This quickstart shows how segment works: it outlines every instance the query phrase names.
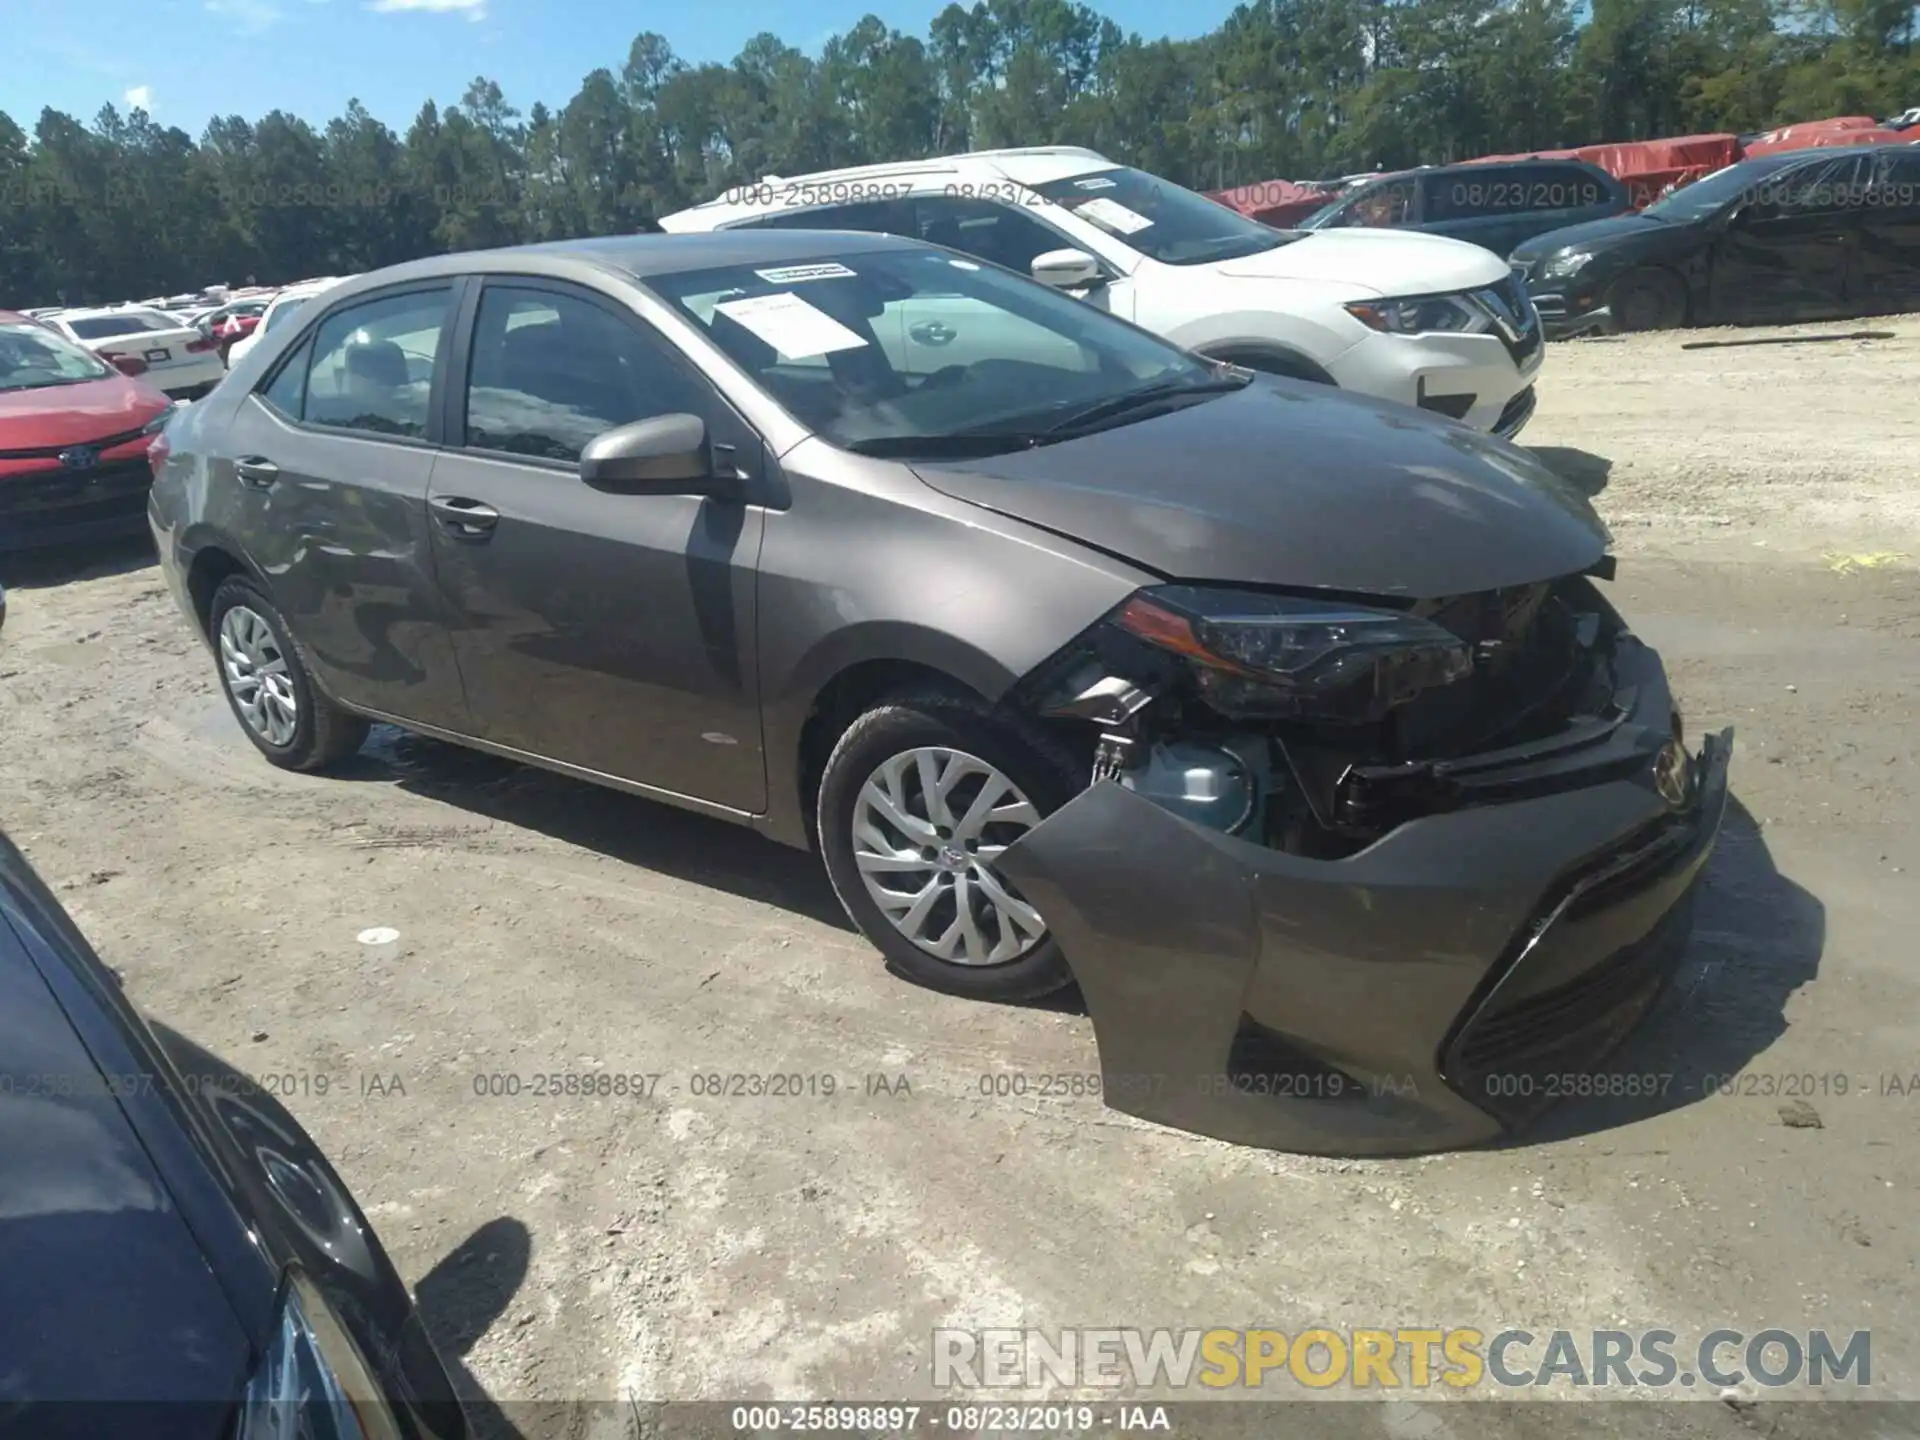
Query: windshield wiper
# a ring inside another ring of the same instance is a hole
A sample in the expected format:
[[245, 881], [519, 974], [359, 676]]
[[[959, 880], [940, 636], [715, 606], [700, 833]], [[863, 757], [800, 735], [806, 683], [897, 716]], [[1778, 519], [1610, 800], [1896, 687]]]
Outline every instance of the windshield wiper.
[[1250, 383], [1250, 378], [1242, 376], [1221, 376], [1207, 380], [1175, 379], [1162, 381], [1116, 395], [1069, 413], [1036, 433], [1035, 443], [1062, 438], [1119, 417], [1131, 411], [1178, 398], [1238, 391]]
[[846, 442], [839, 447], [859, 455], [886, 458], [938, 457], [943, 458], [972, 458], [1004, 453], [1032, 444], [1034, 436], [1023, 433], [960, 433], [956, 434], [919, 436], [881, 436]]

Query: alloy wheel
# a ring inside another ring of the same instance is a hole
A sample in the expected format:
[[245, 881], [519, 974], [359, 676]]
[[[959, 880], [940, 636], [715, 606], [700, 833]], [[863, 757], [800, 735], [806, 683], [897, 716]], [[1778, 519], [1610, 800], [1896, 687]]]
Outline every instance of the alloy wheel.
[[1041, 819], [1034, 805], [1008, 777], [978, 757], [946, 747], [922, 747], [896, 754], [874, 769], [859, 791], [852, 814], [853, 856], [871, 900], [906, 939], [928, 954], [951, 963], [974, 966], [1017, 961], [1046, 940], [1046, 925], [1037, 912], [993, 870], [993, 861]]
[[236, 605], [226, 611], [219, 628], [219, 645], [224, 682], [245, 723], [260, 737], [278, 748], [291, 744], [298, 725], [299, 710], [288, 662], [273, 632], [263, 617], [246, 605]]

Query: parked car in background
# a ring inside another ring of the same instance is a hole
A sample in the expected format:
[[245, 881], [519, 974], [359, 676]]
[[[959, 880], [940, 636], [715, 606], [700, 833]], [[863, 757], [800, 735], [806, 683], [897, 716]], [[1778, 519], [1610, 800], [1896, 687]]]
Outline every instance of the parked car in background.
[[218, 343], [223, 362], [227, 360], [234, 345], [252, 333], [259, 326], [270, 302], [266, 297], [236, 301], [207, 312], [194, 321], [195, 328]]
[[1603, 327], [1633, 332], [1688, 324], [1773, 323], [1920, 309], [1920, 146], [1867, 145], [1855, 148], [1790, 151], [1740, 162], [1678, 190], [1640, 213], [1549, 232], [1519, 246], [1513, 258], [1550, 333], [1565, 334]]
[[0, 1356], [0, 1432], [44, 1440], [113, 1435], [175, 1440], [261, 1440], [289, 1436], [459, 1440], [468, 1433], [460, 1405], [405, 1287], [344, 1181], [271, 1091], [172, 1031], [144, 1019], [18, 850], [0, 834], [0, 1225]]
[[[1434, 236], [1358, 230], [1309, 235], [1271, 229], [1180, 186], [1073, 146], [990, 152], [763, 181], [660, 221], [669, 233], [775, 227], [875, 231], [927, 240], [1041, 280], [1206, 356], [1415, 405], [1511, 438], [1530, 418], [1543, 345], [1529, 302], [1504, 263], [1479, 248]], [[963, 360], [977, 342], [953, 321], [931, 316], [908, 340], [928, 356]]]
[[1382, 177], [1358, 186], [1298, 224], [1302, 230], [1319, 231], [1357, 226], [1405, 229], [1470, 241], [1504, 258], [1521, 242], [1544, 231], [1623, 213], [1632, 207], [1627, 187], [1596, 165], [1576, 160], [1529, 160], [1431, 167]]
[[225, 353], [225, 362], [228, 368], [239, 363], [261, 337], [291, 320], [306, 301], [334, 286], [354, 277], [323, 277], [300, 282], [287, 286], [273, 295], [257, 323], [252, 329], [229, 344]]
[[147, 449], [177, 406], [144, 379], [131, 378], [58, 332], [22, 316], [0, 311], [0, 551], [142, 533], [151, 478]]
[[108, 359], [119, 354], [142, 360], [148, 381], [175, 399], [194, 399], [208, 393], [224, 374], [218, 343], [175, 316], [158, 310], [132, 306], [107, 309], [62, 310], [47, 321], [62, 333]]
[[[891, 235], [776, 230], [606, 238], [426, 259], [368, 275], [313, 302], [169, 430], [150, 508], [164, 576], [250, 742], [274, 765], [317, 770], [355, 751], [377, 719], [817, 845], [847, 914], [900, 972], [956, 993], [1010, 1000], [1081, 982], [1108, 1072], [1187, 1078], [1113, 1102], [1169, 1123], [1279, 1147], [1367, 1154], [1479, 1142], [1525, 1121], [1550, 1092], [1545, 1075], [1587, 1071], [1645, 1013], [1681, 954], [1692, 890], [1725, 808], [1726, 735], [1688, 755], [1661, 663], [1603, 598], [1607, 536], [1587, 501], [1521, 448], [1401, 405], [1210, 361], [996, 265]], [[1280, 1089], [1301, 1064], [1341, 1089]]]

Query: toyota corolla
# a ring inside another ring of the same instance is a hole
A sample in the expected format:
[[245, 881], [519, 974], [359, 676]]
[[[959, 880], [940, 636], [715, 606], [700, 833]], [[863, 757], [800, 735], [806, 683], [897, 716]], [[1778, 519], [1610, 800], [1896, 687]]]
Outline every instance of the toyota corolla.
[[[1030, 998], [1078, 980], [1092, 1014], [1112, 1104], [1175, 1125], [1280, 1148], [1385, 1154], [1484, 1141], [1529, 1119], [1546, 1088], [1524, 1078], [1594, 1066], [1654, 1002], [1686, 939], [1690, 898], [1726, 802], [1727, 734], [1688, 748], [1661, 664], [1605, 598], [1614, 563], [1592, 509], [1524, 451], [1441, 417], [1204, 360], [1068, 297], [948, 251], [885, 236], [762, 231], [605, 239], [426, 259], [343, 283], [237, 364], [227, 385], [167, 429], [150, 511], [165, 570], [247, 737], [273, 764], [315, 770], [354, 751], [379, 720], [725, 818], [819, 853], [848, 914], [894, 968], [922, 983], [979, 998]], [[926, 315], [964, 313], [975, 342], [963, 364], [924, 360], [904, 339]]]

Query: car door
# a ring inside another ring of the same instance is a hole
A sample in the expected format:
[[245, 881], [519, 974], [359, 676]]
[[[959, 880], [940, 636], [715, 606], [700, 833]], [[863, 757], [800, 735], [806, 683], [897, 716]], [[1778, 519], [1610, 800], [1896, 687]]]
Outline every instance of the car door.
[[437, 575], [454, 618], [453, 639], [476, 738], [624, 781], [747, 813], [764, 809], [765, 789], [755, 666], [755, 572], [764, 512], [754, 505], [691, 496], [623, 495], [592, 488], [578, 474], [579, 452], [597, 433], [637, 420], [679, 412], [701, 415], [720, 454], [756, 484], [763, 470], [762, 443], [690, 363], [627, 308], [590, 290], [533, 278], [492, 277], [468, 301], [448, 447], [434, 465], [429, 497]]
[[1769, 177], [1749, 200], [1731, 214], [1713, 249], [1709, 286], [1711, 313], [1716, 320], [1738, 322], [1784, 322], [1846, 313], [1848, 274], [1864, 216], [1865, 168], [1870, 162], [1857, 154], [1818, 159]]
[[444, 281], [401, 287], [356, 299], [324, 315], [236, 408], [212, 465], [212, 489], [222, 497], [223, 523], [241, 542], [300, 641], [323, 688], [344, 704], [407, 721], [457, 730], [465, 726], [465, 705], [433, 569], [426, 501], [436, 439], [430, 421], [441, 385], [456, 286]]
[[1920, 308], [1920, 147], [1881, 150], [1872, 157], [1873, 172], [1848, 289], [1852, 307], [1861, 313], [1903, 313]]

